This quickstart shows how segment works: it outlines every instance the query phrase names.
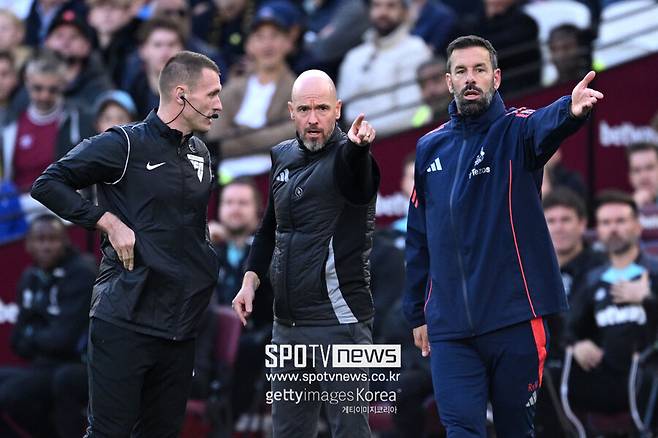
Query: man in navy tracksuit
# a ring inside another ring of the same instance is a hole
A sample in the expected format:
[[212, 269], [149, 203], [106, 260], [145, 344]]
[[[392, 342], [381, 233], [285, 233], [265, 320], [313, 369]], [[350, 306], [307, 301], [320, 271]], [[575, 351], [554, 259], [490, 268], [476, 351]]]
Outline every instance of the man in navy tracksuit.
[[410, 203], [406, 249], [407, 279], [404, 311], [413, 328], [414, 340], [424, 356], [431, 355], [434, 390], [442, 421], [450, 437], [485, 437], [487, 400], [492, 402], [497, 435], [504, 438], [533, 436], [533, 421], [536, 392], [541, 384], [547, 337], [542, 316], [566, 310], [567, 306], [561, 278], [540, 202], [542, 168], [563, 139], [577, 130], [592, 107], [604, 95], [587, 87], [595, 75], [592, 71], [575, 87], [572, 94], [536, 111], [525, 109], [507, 111], [497, 90], [501, 82], [495, 50], [487, 40], [474, 36], [456, 38], [448, 48], [447, 82], [454, 99], [450, 106], [450, 121], [419, 139], [416, 152], [415, 187]]

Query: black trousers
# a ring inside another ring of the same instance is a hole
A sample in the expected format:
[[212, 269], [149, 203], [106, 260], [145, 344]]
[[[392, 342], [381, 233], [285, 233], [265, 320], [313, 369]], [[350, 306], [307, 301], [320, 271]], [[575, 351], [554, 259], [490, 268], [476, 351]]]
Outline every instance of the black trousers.
[[46, 365], [42, 364], [23, 367], [0, 367], [0, 436], [5, 437], [19, 436], [13, 426], [15, 425], [35, 438], [46, 437], [51, 437], [52, 426], [49, 420], [49, 413], [51, 406], [50, 388], [55, 365]]
[[87, 368], [86, 364], [80, 363], [73, 363], [60, 366], [55, 371], [52, 384], [53, 410], [52, 415], [58, 438], [78, 437], [84, 433], [86, 422], [86, 414], [88, 403], [88, 381]]
[[184, 418], [186, 404], [190, 391], [194, 362], [194, 340], [176, 341], [153, 337], [128, 330], [92, 317], [90, 324], [89, 347], [88, 354], [89, 398], [87, 438], [113, 438], [134, 437], [177, 438]]

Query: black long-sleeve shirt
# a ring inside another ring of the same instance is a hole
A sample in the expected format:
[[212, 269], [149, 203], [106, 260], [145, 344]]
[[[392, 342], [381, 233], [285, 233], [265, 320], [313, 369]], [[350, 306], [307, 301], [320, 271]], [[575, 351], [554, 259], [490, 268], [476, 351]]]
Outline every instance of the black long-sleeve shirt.
[[379, 185], [379, 170], [367, 146], [354, 145], [337, 126], [323, 148], [313, 152], [305, 148], [300, 138], [284, 141], [272, 149], [272, 166], [269, 201], [266, 213], [252, 245], [246, 269], [253, 271], [262, 279], [269, 271], [274, 297], [274, 314], [277, 321], [290, 325], [329, 325], [351, 323], [369, 320], [374, 312], [370, 287], [370, 270], [368, 261], [374, 229], [376, 193]]
[[[341, 148], [335, 171], [336, 181], [338, 182], [340, 191], [347, 200], [355, 204], [363, 204], [368, 202], [376, 192], [378, 187], [378, 178], [372, 178], [373, 172], [373, 157], [369, 154], [370, 145], [360, 146], [349, 141], [335, 146]], [[273, 201], [272, 184], [270, 184], [269, 196], [264, 216], [254, 239], [247, 263], [247, 270], [255, 272], [260, 279], [264, 278], [267, 274], [275, 242], [276, 219]], [[311, 154], [315, 153], [304, 148], [304, 154]], [[276, 177], [276, 175], [271, 175], [270, 180]], [[298, 138], [299, 144], [303, 145], [302, 141]]]

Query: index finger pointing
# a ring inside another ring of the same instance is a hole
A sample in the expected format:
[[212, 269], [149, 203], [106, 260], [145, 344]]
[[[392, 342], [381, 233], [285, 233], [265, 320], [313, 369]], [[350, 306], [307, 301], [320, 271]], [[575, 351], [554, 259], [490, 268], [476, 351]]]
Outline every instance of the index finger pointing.
[[364, 120], [365, 116], [362, 112], [354, 121], [352, 125], [352, 127], [358, 131], [360, 129], [362, 121]]
[[590, 82], [594, 79], [596, 74], [595, 71], [589, 71], [586, 76], [582, 79], [578, 85], [580, 88], [584, 88], [588, 86]]

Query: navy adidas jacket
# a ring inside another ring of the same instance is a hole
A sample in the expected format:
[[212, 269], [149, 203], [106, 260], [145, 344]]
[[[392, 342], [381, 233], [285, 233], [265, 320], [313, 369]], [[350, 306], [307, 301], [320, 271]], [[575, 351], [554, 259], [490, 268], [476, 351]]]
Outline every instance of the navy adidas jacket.
[[543, 167], [564, 138], [575, 132], [584, 122], [570, 114], [571, 97], [563, 97], [552, 104], [536, 111], [524, 108], [506, 111], [500, 95], [496, 92], [489, 108], [479, 117], [463, 117], [458, 114], [454, 100], [450, 106], [451, 120], [418, 140], [416, 155], [415, 188], [410, 201], [406, 249], [407, 275], [404, 308], [405, 315], [414, 328], [427, 323], [430, 341], [472, 337], [537, 317], [566, 310], [567, 303], [557, 262], [541, 206], [540, 195]]

